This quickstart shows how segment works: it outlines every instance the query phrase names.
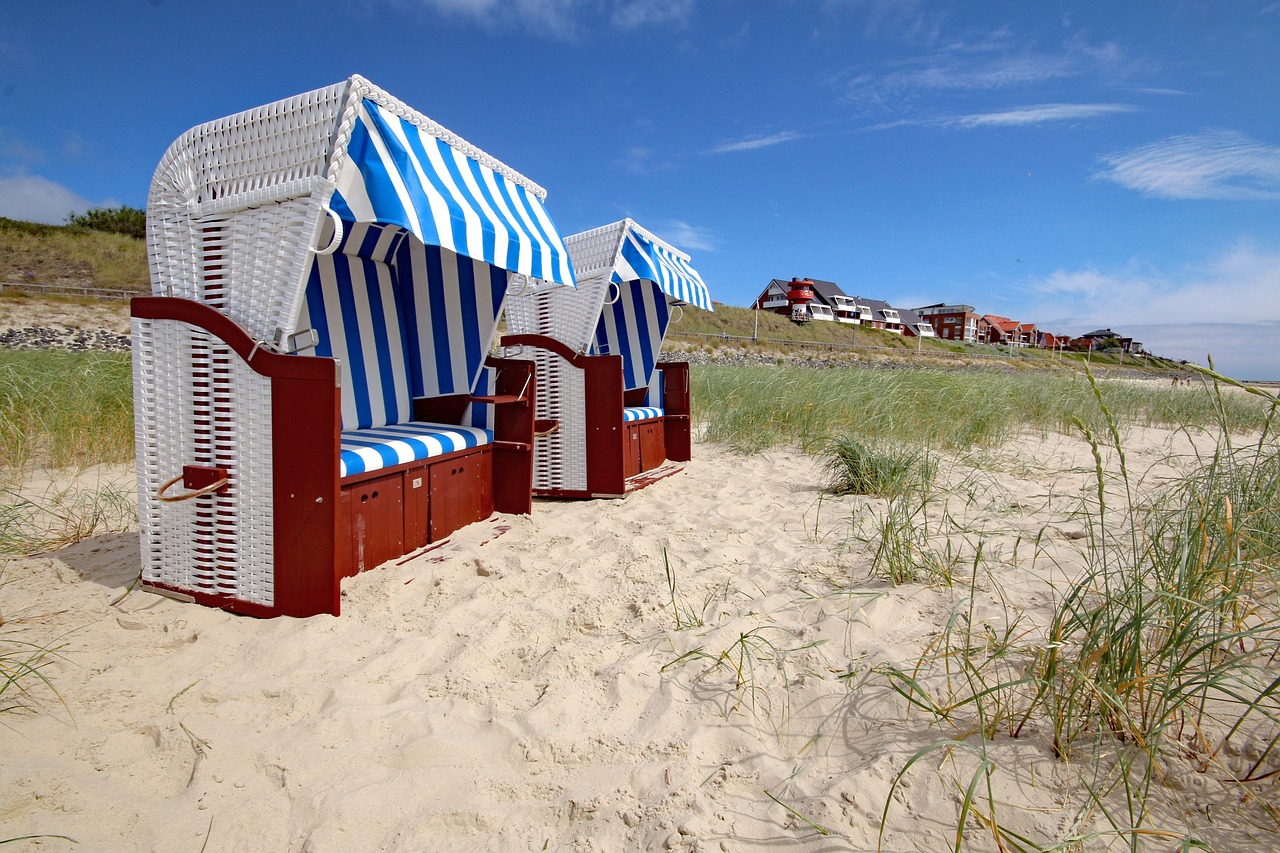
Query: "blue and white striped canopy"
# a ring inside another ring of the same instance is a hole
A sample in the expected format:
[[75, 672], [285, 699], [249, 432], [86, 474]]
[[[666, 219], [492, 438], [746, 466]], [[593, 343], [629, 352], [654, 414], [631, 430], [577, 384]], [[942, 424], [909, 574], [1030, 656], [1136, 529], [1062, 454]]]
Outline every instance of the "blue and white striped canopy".
[[706, 286], [698, 272], [693, 268], [688, 260], [649, 239], [628, 226], [623, 243], [620, 257], [615, 265], [611, 280], [618, 284], [639, 280], [654, 281], [663, 293], [675, 300], [693, 305], [706, 310], [712, 310], [711, 300]]
[[426, 245], [435, 246], [518, 273], [563, 284], [575, 284], [568, 253], [539, 196], [366, 97], [362, 102], [347, 148], [348, 162], [340, 169], [330, 207], [346, 222], [398, 224], [415, 235]]

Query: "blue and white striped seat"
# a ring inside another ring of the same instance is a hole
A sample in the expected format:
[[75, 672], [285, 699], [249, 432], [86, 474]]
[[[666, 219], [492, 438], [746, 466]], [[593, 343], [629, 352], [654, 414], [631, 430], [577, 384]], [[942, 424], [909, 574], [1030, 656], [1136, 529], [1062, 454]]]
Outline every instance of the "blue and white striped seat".
[[452, 452], [492, 444], [493, 432], [481, 428], [420, 422], [411, 422], [398, 425], [341, 432], [339, 477], [365, 473], [400, 464], [432, 458]]
[[624, 423], [639, 421], [654, 418], [659, 418], [663, 416], [663, 409], [656, 407], [626, 407], [623, 411], [623, 419]]

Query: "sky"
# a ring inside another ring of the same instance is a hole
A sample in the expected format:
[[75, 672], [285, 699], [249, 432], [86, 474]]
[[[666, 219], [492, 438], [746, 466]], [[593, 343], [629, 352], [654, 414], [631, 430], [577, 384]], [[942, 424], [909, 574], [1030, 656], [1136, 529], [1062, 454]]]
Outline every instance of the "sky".
[[773, 277], [834, 280], [845, 292], [906, 307], [955, 302], [1073, 336], [1106, 326], [1163, 356], [1208, 364], [1241, 379], [1280, 379], [1280, 2], [1273, 0], [1046, 3], [903, 0], [335, 0], [317, 2], [148, 0], [0, 0], [0, 216], [58, 223], [71, 211], [118, 204], [145, 207], [150, 178], [169, 143], [196, 124], [361, 75], [548, 189], [547, 208], [563, 236], [629, 217], [690, 254], [716, 301], [746, 307]]

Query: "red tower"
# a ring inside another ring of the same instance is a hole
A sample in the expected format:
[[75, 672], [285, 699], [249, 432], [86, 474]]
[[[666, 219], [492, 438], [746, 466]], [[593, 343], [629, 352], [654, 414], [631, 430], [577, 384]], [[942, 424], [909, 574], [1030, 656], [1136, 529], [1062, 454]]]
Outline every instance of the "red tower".
[[790, 283], [787, 298], [790, 308], [790, 317], [792, 321], [802, 323], [812, 320], [808, 306], [814, 300], [813, 281], [806, 279], [798, 279], [793, 277]]

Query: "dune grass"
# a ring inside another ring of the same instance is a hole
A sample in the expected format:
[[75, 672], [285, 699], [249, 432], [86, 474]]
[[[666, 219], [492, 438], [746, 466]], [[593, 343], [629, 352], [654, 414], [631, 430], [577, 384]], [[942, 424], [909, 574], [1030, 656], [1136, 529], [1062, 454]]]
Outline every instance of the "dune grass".
[[[924, 369], [821, 369], [738, 366], [703, 366], [692, 372], [695, 416], [706, 438], [748, 453], [788, 445], [816, 451], [833, 436], [853, 435], [864, 441], [886, 441], [952, 451], [994, 445], [1027, 429], [1045, 432], [1068, 432], [1075, 417], [1097, 432], [1104, 428], [1104, 420], [1086, 376], [979, 372], [948, 372]], [[1266, 417], [1266, 405], [1240, 394], [1218, 399], [1199, 388], [1174, 389], [1157, 383], [1106, 382], [1100, 387], [1104, 403], [1120, 422], [1134, 426], [1182, 426], [1216, 428], [1221, 424], [1233, 433], [1261, 429]]]
[[0, 350], [0, 482], [16, 479], [33, 464], [59, 468], [127, 461], [133, 457], [133, 423], [131, 359], [125, 354]]
[[[968, 752], [974, 757], [972, 775], [962, 787], [953, 849], [959, 851], [975, 841], [965, 824], [977, 825], [1000, 850], [1039, 851], [1119, 846], [1128, 849], [1211, 849], [1193, 829], [1154, 826], [1148, 798], [1181, 765], [1234, 782], [1242, 803], [1254, 801], [1280, 831], [1280, 809], [1271, 783], [1280, 773], [1280, 601], [1280, 445], [1272, 429], [1277, 406], [1271, 401], [1258, 436], [1246, 446], [1236, 446], [1223, 419], [1216, 449], [1189, 477], [1158, 492], [1138, 494], [1125, 460], [1121, 426], [1096, 386], [1094, 409], [1104, 425], [1100, 434], [1078, 419], [1075, 426], [1091, 444], [1096, 462], [1095, 490], [1081, 511], [1087, 525], [1086, 568], [1059, 590], [1051, 622], [1040, 629], [1006, 603], [1002, 619], [974, 617], [977, 577], [948, 622], [914, 661], [879, 668], [880, 681], [952, 735], [915, 753], [895, 777], [895, 789], [922, 760], [936, 753]], [[999, 768], [989, 746], [999, 737], [1040, 737], [1074, 777], [1083, 794], [1063, 838], [1035, 840], [1013, 832], [1000, 817], [990, 778]], [[1119, 472], [1104, 466], [1104, 450], [1119, 460]], [[1206, 395], [1219, 407], [1226, 398], [1216, 391]], [[892, 788], [881, 817], [890, 818]]]

